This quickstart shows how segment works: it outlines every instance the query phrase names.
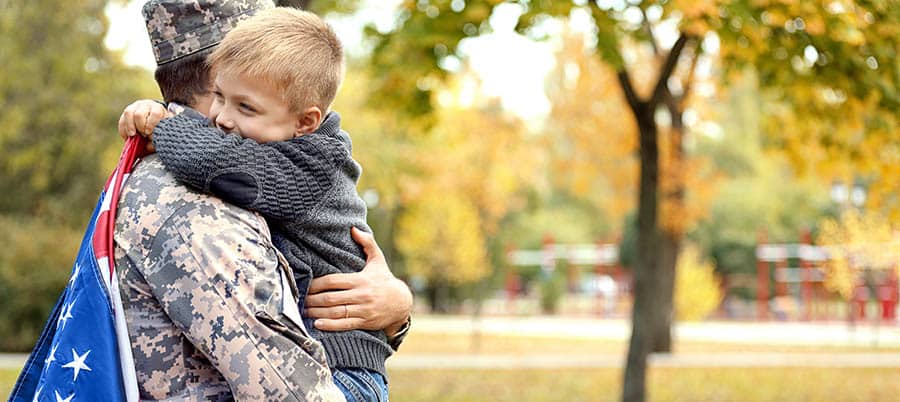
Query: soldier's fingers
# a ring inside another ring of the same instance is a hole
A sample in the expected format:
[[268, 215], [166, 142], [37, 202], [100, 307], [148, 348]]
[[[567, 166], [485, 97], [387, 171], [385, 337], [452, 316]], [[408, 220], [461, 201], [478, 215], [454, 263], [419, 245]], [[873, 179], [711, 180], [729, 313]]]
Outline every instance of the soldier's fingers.
[[354, 288], [359, 282], [361, 280], [356, 273], [343, 274], [339, 273], [337, 274], [332, 274], [313, 279], [310, 284], [308, 291], [310, 295], [332, 290], [342, 290]]
[[367, 257], [367, 262], [380, 261], [384, 261], [384, 256], [380, 248], [377, 244], [372, 234], [362, 231], [355, 227], [351, 227], [351, 237], [361, 246], [362, 246]]
[[357, 298], [354, 291], [350, 290], [345, 291], [332, 291], [313, 294], [308, 294], [305, 302], [308, 307], [334, 307], [357, 302]]
[[360, 318], [351, 317], [344, 319], [318, 319], [314, 321], [314, 325], [317, 329], [325, 331], [347, 331], [357, 329], [362, 329], [365, 322], [366, 321]]
[[339, 306], [325, 307], [307, 307], [305, 314], [308, 318], [323, 319], [340, 319], [349, 318], [349, 307], [345, 309], [344, 305], [337, 305]]

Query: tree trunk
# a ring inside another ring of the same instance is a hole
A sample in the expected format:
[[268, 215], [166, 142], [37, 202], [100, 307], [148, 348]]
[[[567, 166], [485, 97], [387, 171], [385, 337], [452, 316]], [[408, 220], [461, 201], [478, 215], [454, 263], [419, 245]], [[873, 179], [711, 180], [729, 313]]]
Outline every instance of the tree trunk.
[[661, 290], [666, 286], [671, 286], [671, 279], [660, 277], [660, 265], [662, 258], [663, 246], [658, 222], [659, 180], [659, 156], [658, 131], [654, 114], [656, 108], [668, 93], [667, 83], [689, 38], [683, 33], [675, 43], [666, 58], [651, 96], [648, 101], [642, 101], [632, 86], [628, 72], [624, 69], [618, 71], [617, 76], [626, 99], [638, 125], [640, 165], [638, 216], [637, 256], [633, 274], [633, 282], [632, 334], [627, 357], [623, 388], [623, 402], [641, 402], [645, 401], [647, 357], [656, 344], [655, 337], [664, 327], [667, 334], [670, 330], [671, 314], [659, 306], [666, 304], [661, 297]]
[[[652, 353], [672, 353], [672, 328], [674, 317], [674, 292], [677, 262], [680, 252], [684, 229], [682, 224], [669, 225], [662, 235], [662, 254], [657, 285], [659, 297], [659, 317], [654, 323]], [[672, 181], [667, 192], [663, 196], [669, 206], [668, 213], [676, 215], [682, 215], [685, 207], [685, 165], [683, 145], [684, 129], [681, 102], [667, 95], [666, 105], [671, 117], [671, 129], [669, 145], [669, 170], [667, 178]], [[679, 216], [670, 216], [662, 219], [673, 219], [681, 221]]]
[[658, 317], [653, 323], [653, 343], [651, 347], [651, 353], [672, 353], [672, 328], [674, 316], [674, 287], [677, 261], [681, 245], [681, 236], [666, 232], [662, 234], [660, 266], [657, 275], [657, 280], [655, 284], [658, 288], [658, 305], [656, 306]]
[[432, 313], [438, 313], [445, 314], [450, 312], [450, 286], [448, 281], [441, 279], [433, 279], [430, 286], [427, 291], [429, 304]]
[[639, 190], [637, 252], [636, 263], [633, 272], [633, 287], [632, 332], [626, 364], [623, 389], [623, 402], [641, 402], [645, 400], [647, 357], [654, 342], [654, 322], [658, 320], [660, 315], [657, 307], [660, 302], [656, 284], [661, 251], [658, 224], [659, 152], [658, 147], [657, 128], [651, 108], [646, 103], [642, 103], [635, 109], [639, 130], [640, 179]]

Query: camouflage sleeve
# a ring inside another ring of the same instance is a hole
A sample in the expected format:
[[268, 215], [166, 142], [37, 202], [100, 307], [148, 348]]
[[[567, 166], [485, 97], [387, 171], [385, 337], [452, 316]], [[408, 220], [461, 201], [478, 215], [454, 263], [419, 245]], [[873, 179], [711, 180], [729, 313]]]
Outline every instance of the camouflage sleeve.
[[322, 346], [310, 337], [300, 321], [286, 264], [272, 245], [264, 221], [259, 216], [227, 206], [187, 202], [161, 226], [141, 268], [150, 291], [172, 322], [226, 380], [236, 400], [321, 401], [344, 400], [332, 381]]
[[300, 220], [320, 202], [333, 184], [338, 167], [350, 157], [346, 149], [336, 142], [324, 136], [306, 135], [289, 141], [261, 143], [224, 132], [187, 116], [180, 115], [160, 121], [154, 131], [153, 138], [154, 145], [167, 170], [180, 181], [203, 192], [215, 195], [240, 207], [259, 212], [268, 218], [279, 220]]

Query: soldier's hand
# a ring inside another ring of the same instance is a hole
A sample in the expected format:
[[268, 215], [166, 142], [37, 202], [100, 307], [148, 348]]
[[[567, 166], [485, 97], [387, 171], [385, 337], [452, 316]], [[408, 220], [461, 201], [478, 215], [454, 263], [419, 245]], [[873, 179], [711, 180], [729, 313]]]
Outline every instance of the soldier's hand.
[[125, 139], [138, 133], [151, 139], [153, 130], [158, 123], [164, 118], [169, 117], [169, 113], [164, 106], [157, 102], [152, 100], [138, 100], [127, 106], [120, 117], [118, 124], [118, 130], [121, 137]]
[[357, 273], [327, 275], [312, 280], [306, 300], [306, 315], [311, 318], [316, 318], [314, 324], [317, 329], [328, 331], [343, 331], [355, 329], [374, 330], [384, 330], [389, 337], [408, 319], [412, 306], [412, 295], [407, 285], [393, 275], [372, 235], [353, 228], [352, 233], [353, 239], [364, 248], [367, 256], [367, 263], [363, 270]]

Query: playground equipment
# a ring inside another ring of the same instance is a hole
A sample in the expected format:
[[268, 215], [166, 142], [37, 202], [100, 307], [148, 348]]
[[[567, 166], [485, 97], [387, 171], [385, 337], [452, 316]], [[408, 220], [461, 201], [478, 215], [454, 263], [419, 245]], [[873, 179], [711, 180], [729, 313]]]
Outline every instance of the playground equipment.
[[[619, 263], [618, 242], [608, 241], [599, 241], [593, 244], [555, 244], [551, 236], [545, 236], [541, 249], [507, 249], [507, 262], [512, 267], [539, 266], [543, 278], [548, 278], [556, 271], [558, 266], [565, 265], [566, 287], [570, 294], [586, 290], [596, 296], [596, 315], [608, 315], [612, 312], [617, 296], [628, 293], [630, 286], [630, 278]], [[515, 305], [524, 288], [521, 275], [517, 269], [509, 269], [506, 276], [505, 287], [508, 311], [515, 311]], [[580, 275], [585, 266], [593, 268], [594, 277], [589, 281], [580, 283]]]
[[[757, 320], [767, 320], [771, 318], [798, 318], [802, 320], [832, 319], [830, 299], [835, 299], [824, 286], [826, 265], [830, 258], [829, 248], [812, 245], [809, 232], [803, 230], [800, 243], [768, 243], [766, 233], [760, 232], [756, 249], [757, 265]], [[852, 321], [867, 319], [867, 309], [874, 296], [878, 301], [877, 307], [879, 314], [872, 316], [891, 323], [896, 322], [896, 307], [898, 300], [898, 284], [895, 266], [890, 269], [868, 270], [864, 265], [859, 269], [869, 275], [859, 275], [849, 301], [847, 318]], [[798, 311], [790, 311], [793, 305], [799, 306]], [[770, 287], [774, 287], [774, 295], [770, 295]], [[791, 267], [788, 262], [797, 262]], [[774, 272], [769, 271], [774, 264]]]

